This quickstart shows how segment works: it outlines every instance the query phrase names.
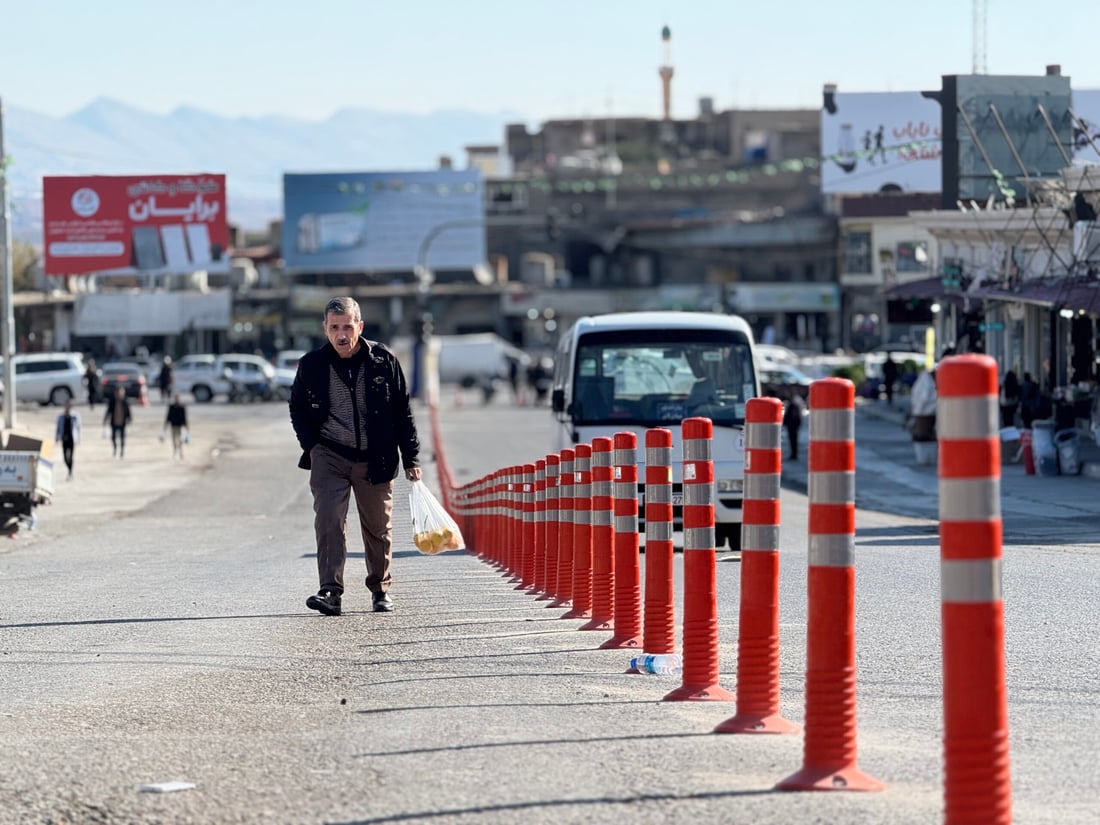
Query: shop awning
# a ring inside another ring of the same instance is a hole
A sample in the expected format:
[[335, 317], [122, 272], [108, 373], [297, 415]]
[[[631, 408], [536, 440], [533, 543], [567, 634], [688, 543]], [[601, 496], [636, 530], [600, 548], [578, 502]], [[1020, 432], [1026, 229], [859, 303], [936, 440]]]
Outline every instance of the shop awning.
[[1095, 279], [1081, 280], [1065, 278], [1053, 278], [1049, 279], [1028, 279], [1013, 287], [984, 285], [973, 290], [970, 294], [982, 299], [1031, 304], [1053, 309], [1062, 308], [1094, 314], [1100, 314], [1100, 280]]
[[[974, 294], [967, 294], [959, 291], [958, 287], [950, 288], [945, 286], [941, 277], [938, 276], [899, 283], [885, 289], [882, 294], [888, 300], [925, 299], [951, 303], [963, 307], [967, 298], [974, 298]], [[977, 302], [972, 300], [968, 303], [973, 304]]]

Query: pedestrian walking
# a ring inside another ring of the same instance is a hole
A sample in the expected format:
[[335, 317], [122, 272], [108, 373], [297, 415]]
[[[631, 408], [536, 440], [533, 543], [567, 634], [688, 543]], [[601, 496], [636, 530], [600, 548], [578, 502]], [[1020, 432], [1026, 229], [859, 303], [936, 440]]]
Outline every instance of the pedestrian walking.
[[805, 409], [805, 401], [797, 390], [792, 389], [789, 393], [783, 410], [783, 425], [787, 431], [789, 446], [789, 460], [799, 460], [799, 436]]
[[893, 361], [891, 353], [888, 352], [883, 367], [883, 381], [888, 405], [892, 406], [893, 400], [894, 388], [898, 378], [898, 368], [897, 363]]
[[420, 480], [419, 443], [404, 373], [394, 353], [380, 343], [362, 338], [363, 322], [359, 304], [350, 297], [331, 298], [324, 310], [323, 328], [328, 343], [302, 357], [291, 390], [289, 409], [292, 426], [303, 452], [298, 467], [309, 470], [314, 505], [319, 591], [305, 601], [308, 608], [326, 615], [340, 615], [347, 550], [347, 521], [350, 496], [353, 491], [365, 549], [366, 582], [375, 612], [390, 612], [394, 606], [390, 596], [392, 551], [392, 483], [402, 465], [408, 481]]
[[94, 409], [95, 404], [99, 397], [100, 385], [100, 376], [94, 358], [89, 358], [87, 362], [83, 378], [87, 391], [88, 407]]
[[1009, 369], [1005, 374], [1001, 385], [999, 402], [1001, 414], [1001, 424], [1002, 428], [1014, 426], [1017, 409], [1020, 401], [1020, 384], [1014, 371]]
[[122, 459], [124, 454], [126, 427], [132, 420], [131, 408], [126, 397], [125, 387], [118, 385], [115, 394], [107, 400], [106, 411], [103, 422], [105, 428], [109, 426], [112, 445], [112, 454]]
[[160, 392], [160, 399], [165, 402], [169, 399], [173, 385], [173, 372], [172, 357], [165, 355], [162, 362], [160, 370], [157, 377], [157, 385]]
[[517, 405], [522, 405], [523, 401], [521, 385], [520, 366], [518, 359], [514, 357], [508, 357], [508, 378], [512, 394], [513, 403]]
[[71, 400], [66, 400], [64, 410], [57, 418], [56, 424], [55, 441], [60, 442], [62, 446], [63, 459], [68, 471], [67, 478], [71, 479], [73, 475], [74, 455], [75, 447], [80, 441], [80, 415], [73, 410]]
[[182, 402], [180, 394], [176, 393], [171, 404], [168, 406], [164, 425], [165, 429], [170, 431], [173, 454], [173, 459], [177, 458], [183, 461], [183, 445], [189, 441], [189, 429], [186, 408]]
[[1040, 416], [1042, 401], [1040, 389], [1030, 373], [1025, 371], [1020, 387], [1019, 399], [1022, 422], [1025, 429], [1031, 429], [1034, 420]]

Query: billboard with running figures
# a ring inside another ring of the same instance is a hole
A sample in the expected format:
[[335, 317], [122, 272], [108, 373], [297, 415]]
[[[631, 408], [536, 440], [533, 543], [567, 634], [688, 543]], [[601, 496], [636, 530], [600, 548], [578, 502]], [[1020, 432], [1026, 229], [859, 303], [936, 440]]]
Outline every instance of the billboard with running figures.
[[822, 191], [831, 194], [863, 194], [890, 191], [933, 193], [941, 191], [942, 161], [941, 107], [939, 103], [919, 92], [843, 93], [827, 90], [821, 115]]
[[402, 272], [414, 270], [424, 255], [426, 265], [433, 270], [470, 270], [486, 260], [483, 186], [478, 169], [407, 172], [294, 173], [284, 175], [284, 202], [283, 255], [288, 272]]
[[1100, 89], [1091, 90], [1072, 90], [1072, 109], [1076, 119], [1073, 125], [1073, 159], [1075, 164], [1100, 164]]
[[93, 273], [120, 274], [184, 274], [201, 270], [224, 273], [229, 271], [229, 237], [226, 210], [226, 183], [224, 174], [184, 175], [43, 177], [45, 273], [57, 276]]

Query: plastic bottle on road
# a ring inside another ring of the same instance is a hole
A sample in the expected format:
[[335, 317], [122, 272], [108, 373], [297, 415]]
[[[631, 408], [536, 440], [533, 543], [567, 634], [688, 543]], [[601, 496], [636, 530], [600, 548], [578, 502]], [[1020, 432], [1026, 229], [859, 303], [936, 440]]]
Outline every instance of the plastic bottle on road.
[[669, 654], [643, 654], [631, 659], [630, 668], [640, 673], [662, 675], [682, 675], [682, 658], [680, 654], [673, 653]]

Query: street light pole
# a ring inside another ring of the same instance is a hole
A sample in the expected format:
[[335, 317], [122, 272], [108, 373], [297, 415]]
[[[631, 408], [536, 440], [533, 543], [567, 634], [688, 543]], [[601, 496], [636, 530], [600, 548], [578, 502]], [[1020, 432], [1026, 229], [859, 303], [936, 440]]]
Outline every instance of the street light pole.
[[3, 103], [0, 99], [0, 205], [0, 241], [3, 245], [3, 253], [0, 262], [0, 301], [3, 305], [3, 313], [0, 317], [0, 352], [3, 356], [3, 376], [4, 390], [2, 403], [5, 429], [10, 430], [15, 427], [15, 389], [13, 356], [15, 351], [13, 298], [12, 247], [9, 198], [7, 186], [7, 160], [4, 152]]
[[[521, 226], [545, 224], [545, 218], [534, 216], [486, 216], [478, 219], [459, 219], [442, 222], [434, 226], [424, 237], [420, 245], [414, 272], [418, 285], [417, 297], [418, 321], [415, 329], [414, 353], [419, 353], [415, 360], [417, 379], [417, 397], [425, 398], [427, 394], [427, 357], [431, 342], [433, 320], [429, 311], [429, 303], [435, 278], [434, 273], [428, 265], [427, 260], [430, 247], [440, 235], [449, 230], [459, 228], [482, 227], [493, 225]], [[475, 267], [474, 276], [482, 286], [489, 286], [492, 282], [491, 274], [486, 277]]]

